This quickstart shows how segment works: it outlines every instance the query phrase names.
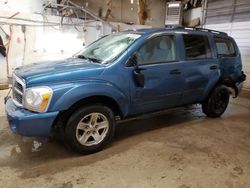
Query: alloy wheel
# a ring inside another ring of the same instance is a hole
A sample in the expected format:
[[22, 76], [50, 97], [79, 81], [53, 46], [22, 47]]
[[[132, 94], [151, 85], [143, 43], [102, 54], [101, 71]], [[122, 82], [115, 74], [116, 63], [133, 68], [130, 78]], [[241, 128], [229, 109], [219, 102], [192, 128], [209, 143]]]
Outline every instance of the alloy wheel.
[[109, 123], [107, 117], [101, 113], [90, 113], [81, 119], [76, 128], [76, 137], [78, 141], [81, 145], [87, 146], [91, 146], [96, 145], [103, 141], [105, 138], [108, 132], [109, 127]]

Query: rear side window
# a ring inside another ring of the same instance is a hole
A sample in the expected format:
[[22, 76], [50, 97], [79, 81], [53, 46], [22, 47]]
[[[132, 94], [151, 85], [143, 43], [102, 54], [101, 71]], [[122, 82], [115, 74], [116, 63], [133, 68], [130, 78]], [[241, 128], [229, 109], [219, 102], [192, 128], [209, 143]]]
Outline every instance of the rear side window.
[[234, 56], [236, 55], [234, 46], [231, 40], [230, 39], [216, 38], [215, 39], [215, 40], [218, 56]]
[[185, 58], [188, 59], [195, 59], [210, 58], [212, 57], [211, 50], [207, 36], [198, 35], [186, 34], [187, 35], [183, 35], [184, 44], [185, 50]]

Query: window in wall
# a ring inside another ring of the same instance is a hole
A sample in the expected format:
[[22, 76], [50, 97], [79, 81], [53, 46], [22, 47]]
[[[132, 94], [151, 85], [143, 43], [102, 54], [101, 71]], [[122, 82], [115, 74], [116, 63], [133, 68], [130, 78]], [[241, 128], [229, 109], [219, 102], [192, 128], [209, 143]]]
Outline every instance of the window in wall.
[[216, 48], [217, 46], [217, 52], [219, 56], [234, 56], [236, 55], [235, 51], [234, 46], [231, 40], [227, 39], [219, 38], [215, 38]]
[[185, 34], [187, 35], [183, 35], [184, 44], [185, 50], [185, 55], [186, 59], [193, 59], [208, 58], [212, 57], [211, 50], [207, 36], [199, 35]]
[[144, 64], [161, 63], [168, 62], [176, 60], [176, 51], [175, 47], [174, 36], [170, 35], [168, 36], [162, 36], [151, 39], [144, 44], [138, 51], [137, 54], [137, 58], [138, 64]]

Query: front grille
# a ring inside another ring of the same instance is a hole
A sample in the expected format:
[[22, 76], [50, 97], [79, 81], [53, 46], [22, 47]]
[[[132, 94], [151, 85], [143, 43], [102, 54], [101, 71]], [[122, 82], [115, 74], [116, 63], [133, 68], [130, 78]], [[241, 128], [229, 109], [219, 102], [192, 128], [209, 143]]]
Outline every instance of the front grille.
[[20, 94], [16, 91], [14, 91], [13, 94], [14, 101], [15, 99], [17, 103], [18, 102], [20, 104], [22, 104], [22, 94]]
[[13, 99], [15, 103], [19, 106], [22, 106], [23, 102], [23, 95], [25, 87], [25, 84], [23, 80], [19, 78], [15, 75], [13, 73], [13, 88], [12, 86], [13, 92]]
[[13, 86], [23, 93], [23, 86], [19, 83], [16, 81], [15, 82], [14, 84], [16, 84]]

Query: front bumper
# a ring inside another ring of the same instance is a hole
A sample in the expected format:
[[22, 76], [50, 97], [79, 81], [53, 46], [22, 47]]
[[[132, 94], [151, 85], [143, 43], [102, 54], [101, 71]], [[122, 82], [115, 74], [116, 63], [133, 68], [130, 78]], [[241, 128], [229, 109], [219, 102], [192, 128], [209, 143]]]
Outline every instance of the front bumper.
[[32, 137], [47, 137], [50, 135], [52, 126], [59, 112], [38, 113], [32, 112], [16, 106], [13, 101], [11, 97], [6, 101], [5, 108], [5, 109], [10, 127], [13, 132], [19, 134], [23, 136]]

